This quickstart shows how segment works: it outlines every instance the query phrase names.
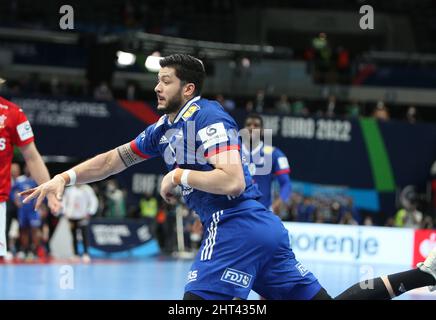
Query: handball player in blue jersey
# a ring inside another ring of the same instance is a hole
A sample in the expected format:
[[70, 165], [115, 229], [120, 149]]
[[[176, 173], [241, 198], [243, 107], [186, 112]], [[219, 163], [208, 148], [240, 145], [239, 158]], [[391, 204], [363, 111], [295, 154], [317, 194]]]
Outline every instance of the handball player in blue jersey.
[[[296, 260], [290, 246], [288, 233], [279, 218], [257, 201], [261, 195], [246, 167], [242, 165], [240, 148], [241, 144], [236, 123], [217, 102], [201, 98], [201, 92], [205, 73], [203, 62], [186, 54], [175, 54], [162, 59], [155, 90], [157, 96], [158, 110], [164, 114], [156, 123], [148, 127], [133, 140], [112, 150], [84, 162], [56, 176], [48, 182], [22, 193], [27, 196], [25, 202], [37, 197], [37, 209], [48, 194], [55, 194], [60, 200], [66, 185], [88, 183], [106, 178], [148, 158], [160, 156], [164, 158], [169, 171], [162, 180], [160, 193], [164, 200], [171, 203], [176, 201], [174, 189], [180, 185], [187, 206], [199, 215], [205, 231], [201, 246], [187, 278], [184, 299], [246, 299], [252, 289], [267, 299], [330, 299], [313, 274]], [[434, 269], [435, 259], [430, 256], [420, 268], [409, 271], [404, 275], [376, 279], [375, 290], [359, 290], [359, 283], [342, 293], [341, 298], [389, 298], [390, 293], [386, 283], [396, 292], [398, 279], [402, 280], [406, 289], [418, 286], [435, 285]]]
[[[26, 165], [24, 169], [25, 174], [17, 178], [11, 189], [11, 193], [10, 198], [14, 200], [18, 208], [18, 217], [20, 233], [20, 237], [21, 249], [27, 257], [31, 259], [37, 256], [37, 251], [40, 244], [40, 239], [39, 230], [42, 224], [42, 220], [39, 212], [35, 210], [35, 200], [33, 200], [28, 203], [23, 203], [23, 198], [19, 196], [19, 192], [38, 186], [34, 179], [30, 176], [30, 172]], [[32, 245], [30, 245], [30, 235], [31, 233]]]
[[[282, 205], [287, 205], [292, 190], [290, 176], [289, 178], [290, 169], [288, 160], [285, 154], [279, 149], [273, 146], [266, 144], [266, 141], [262, 141], [263, 125], [263, 120], [261, 116], [253, 113], [246, 117], [244, 126], [248, 131], [249, 139], [243, 139], [242, 151], [244, 162], [248, 167], [254, 181], [258, 186], [263, 196], [258, 200], [267, 208], [279, 215]], [[272, 186], [274, 181], [278, 182], [280, 189], [279, 196], [272, 202]]]

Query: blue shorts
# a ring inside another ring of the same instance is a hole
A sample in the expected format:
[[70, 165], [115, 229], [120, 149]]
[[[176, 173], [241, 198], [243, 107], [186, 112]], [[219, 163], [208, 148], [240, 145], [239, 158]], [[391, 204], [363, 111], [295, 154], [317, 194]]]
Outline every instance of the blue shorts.
[[40, 227], [42, 223], [41, 218], [38, 212], [33, 210], [19, 210], [18, 215], [19, 227], [22, 228], [36, 228]]
[[213, 218], [204, 228], [204, 234], [202, 244], [188, 275], [188, 282], [185, 287], [185, 292], [192, 292], [204, 298], [220, 299], [226, 297], [230, 299], [235, 298], [247, 299], [251, 289], [267, 299], [306, 300], [313, 298], [321, 287], [314, 275], [295, 259], [295, 255], [291, 249], [288, 232], [278, 217], [255, 200], [247, 200], [233, 208], [220, 211], [213, 214]]

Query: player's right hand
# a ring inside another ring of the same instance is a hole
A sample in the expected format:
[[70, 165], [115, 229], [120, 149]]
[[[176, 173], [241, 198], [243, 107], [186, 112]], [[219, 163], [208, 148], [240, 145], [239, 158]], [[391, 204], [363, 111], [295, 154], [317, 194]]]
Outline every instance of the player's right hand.
[[22, 203], [28, 203], [33, 199], [37, 197], [35, 208], [37, 210], [39, 209], [45, 197], [47, 197], [49, 201], [49, 208], [55, 211], [60, 210], [60, 201], [62, 200], [62, 196], [64, 192], [65, 185], [65, 181], [60, 175], [56, 175], [54, 178], [44, 183], [37, 187], [23, 191], [18, 195], [25, 197]]

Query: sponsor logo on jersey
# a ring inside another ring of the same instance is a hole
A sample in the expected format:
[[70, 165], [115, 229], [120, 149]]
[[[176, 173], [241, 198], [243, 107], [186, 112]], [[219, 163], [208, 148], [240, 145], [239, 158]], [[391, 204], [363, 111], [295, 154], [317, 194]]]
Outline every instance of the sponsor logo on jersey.
[[168, 138], [167, 140], [166, 136], [162, 136], [160, 139], [159, 144], [162, 144], [169, 143]]
[[198, 105], [194, 104], [192, 104], [188, 109], [182, 116], [182, 119], [186, 121], [188, 119], [198, 110], [201, 108]]
[[227, 282], [245, 288], [249, 287], [250, 284], [252, 279], [252, 275], [246, 273], [235, 269], [227, 268], [226, 269], [221, 277], [221, 281]]
[[24, 141], [32, 137], [33, 137], [33, 132], [30, 124], [29, 121], [25, 121], [17, 126], [17, 131], [21, 141]]
[[289, 167], [288, 159], [285, 157], [282, 157], [278, 158], [278, 164], [280, 169], [288, 169]]
[[228, 135], [223, 123], [219, 122], [208, 126], [207, 127], [200, 130], [199, 130], [198, 134], [203, 144], [205, 150], [212, 146], [225, 142], [229, 141]]

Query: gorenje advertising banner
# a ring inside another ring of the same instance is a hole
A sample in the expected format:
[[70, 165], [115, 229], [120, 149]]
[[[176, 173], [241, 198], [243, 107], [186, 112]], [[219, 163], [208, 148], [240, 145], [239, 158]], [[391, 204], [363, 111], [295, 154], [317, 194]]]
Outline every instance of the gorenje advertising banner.
[[289, 230], [290, 241], [293, 250], [298, 258], [302, 260], [331, 261], [353, 263], [376, 264], [411, 265], [413, 260], [414, 248], [414, 229], [381, 227], [341, 225], [302, 223], [284, 222], [285, 227]]

